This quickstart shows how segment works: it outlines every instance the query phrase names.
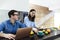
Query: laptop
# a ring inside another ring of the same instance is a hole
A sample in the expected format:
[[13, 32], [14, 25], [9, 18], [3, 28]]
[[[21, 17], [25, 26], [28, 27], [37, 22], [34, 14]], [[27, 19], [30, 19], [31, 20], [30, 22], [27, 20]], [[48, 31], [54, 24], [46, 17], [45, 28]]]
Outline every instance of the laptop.
[[19, 28], [16, 33], [16, 35], [15, 40], [19, 40], [25, 37], [28, 37], [32, 29], [33, 28]]

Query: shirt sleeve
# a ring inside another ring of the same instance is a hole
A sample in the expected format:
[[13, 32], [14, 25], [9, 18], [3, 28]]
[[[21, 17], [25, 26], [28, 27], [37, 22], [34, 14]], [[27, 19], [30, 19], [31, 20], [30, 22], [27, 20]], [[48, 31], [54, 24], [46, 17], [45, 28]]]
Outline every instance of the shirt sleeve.
[[20, 26], [21, 28], [25, 28], [26, 26], [24, 23], [20, 23]]
[[35, 21], [33, 27], [36, 28]]
[[19, 20], [18, 23], [20, 28], [25, 28], [27, 26], [25, 24], [20, 22]]
[[24, 20], [24, 25], [25, 23], [27, 27], [31, 26], [29, 21], [27, 17], [25, 17]]
[[4, 30], [4, 23], [1, 23], [0, 26], [0, 32]]

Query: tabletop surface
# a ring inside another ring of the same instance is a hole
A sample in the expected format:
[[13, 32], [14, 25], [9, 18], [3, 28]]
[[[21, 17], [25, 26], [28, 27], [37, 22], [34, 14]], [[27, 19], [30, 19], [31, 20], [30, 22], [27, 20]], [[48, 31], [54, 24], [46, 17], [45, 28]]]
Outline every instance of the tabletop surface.
[[60, 30], [58, 30], [51, 32], [51, 33], [40, 38], [41, 37], [36, 36], [35, 39], [38, 40], [60, 40]]
[[60, 40], [60, 30], [58, 30], [56, 31], [51, 32], [49, 35], [44, 35], [43, 37], [39, 37], [35, 34], [34, 33], [34, 37], [27, 37], [20, 40]]
[[34, 37], [29, 38], [25, 38], [25, 39], [24, 38], [20, 40], [23, 40], [60, 40], [60, 30], [57, 30], [52, 32], [48, 35], [44, 35], [43, 37], [39, 37], [35, 34], [34, 33]]

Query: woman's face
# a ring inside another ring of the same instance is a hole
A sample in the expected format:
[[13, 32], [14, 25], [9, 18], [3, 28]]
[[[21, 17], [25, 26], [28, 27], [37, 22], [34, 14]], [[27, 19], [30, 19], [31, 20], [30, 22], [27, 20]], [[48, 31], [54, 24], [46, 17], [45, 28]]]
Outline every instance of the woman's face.
[[37, 11], [34, 11], [30, 12], [31, 17], [34, 17], [36, 12]]

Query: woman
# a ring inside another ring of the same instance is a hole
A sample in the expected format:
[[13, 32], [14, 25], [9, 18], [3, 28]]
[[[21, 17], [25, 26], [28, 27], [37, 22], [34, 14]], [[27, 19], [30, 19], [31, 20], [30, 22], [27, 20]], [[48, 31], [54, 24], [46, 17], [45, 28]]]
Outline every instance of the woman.
[[24, 23], [25, 23], [27, 27], [35, 27], [35, 16], [36, 10], [35, 9], [31, 9], [29, 12], [28, 17], [27, 15], [24, 19]]

